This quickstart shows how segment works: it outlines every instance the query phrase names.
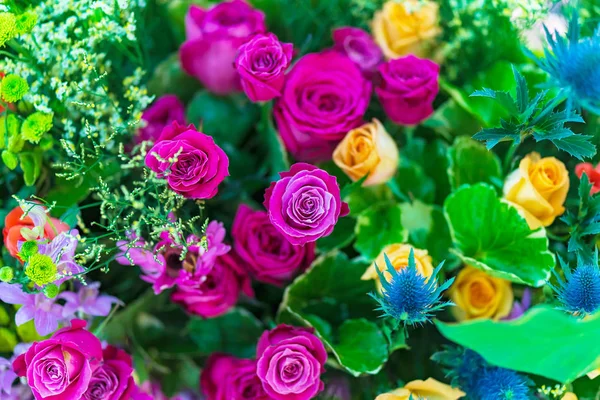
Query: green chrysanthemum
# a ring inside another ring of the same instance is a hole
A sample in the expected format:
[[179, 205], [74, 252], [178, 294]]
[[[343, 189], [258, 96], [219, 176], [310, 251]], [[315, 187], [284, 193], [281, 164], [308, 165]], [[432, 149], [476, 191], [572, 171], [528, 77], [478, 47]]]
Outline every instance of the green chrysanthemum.
[[47, 114], [40, 112], [35, 112], [26, 118], [21, 128], [22, 137], [26, 140], [32, 143], [37, 144], [41, 139], [43, 135], [49, 131], [53, 126], [52, 122], [53, 114]]
[[5, 101], [9, 103], [13, 103], [19, 101], [29, 90], [29, 86], [26, 80], [16, 75], [12, 74], [6, 76], [2, 79], [1, 86], [2, 97]]
[[49, 284], [44, 288], [43, 292], [46, 296], [47, 297], [51, 299], [56, 297], [58, 295], [59, 291], [59, 287], [55, 284], [51, 283], [53, 284]]
[[17, 27], [16, 18], [14, 14], [8, 13], [0, 13], [0, 47], [3, 47], [6, 43], [17, 35]]
[[38, 253], [38, 245], [36, 241], [32, 240], [23, 243], [19, 253], [20, 257], [25, 260], [34, 255]]
[[16, 27], [18, 34], [22, 34], [31, 32], [37, 22], [37, 16], [33, 11], [29, 11], [19, 15], [16, 19]]
[[12, 268], [7, 266], [3, 266], [5, 267], [0, 268], [0, 281], [9, 283], [14, 277], [14, 272]]
[[54, 282], [57, 274], [57, 267], [56, 265], [49, 256], [40, 254], [39, 253], [32, 256], [28, 259], [27, 266], [25, 270], [25, 273], [33, 283], [39, 286], [43, 286]]

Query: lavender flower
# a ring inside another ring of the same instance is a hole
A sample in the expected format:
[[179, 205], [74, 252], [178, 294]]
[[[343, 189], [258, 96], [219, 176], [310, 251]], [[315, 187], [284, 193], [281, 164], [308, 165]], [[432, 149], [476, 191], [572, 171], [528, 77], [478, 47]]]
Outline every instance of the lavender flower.
[[71, 231], [62, 233], [58, 235], [48, 243], [38, 242], [38, 253], [40, 254], [49, 256], [56, 265], [59, 276], [58, 280], [53, 283], [59, 285], [74, 275], [83, 272], [85, 269], [74, 261], [75, 253], [78, 243], [78, 238], [79, 233], [76, 229]]
[[530, 288], [525, 288], [525, 289], [520, 302], [519, 301], [515, 301], [511, 310], [508, 316], [503, 319], [505, 320], [511, 320], [516, 319], [520, 317], [531, 307], [532, 303], [532, 292]]
[[17, 378], [17, 374], [13, 371], [11, 362], [4, 358], [0, 357], [0, 400], [10, 400], [17, 398], [13, 396], [12, 389], [12, 385], [16, 378]]
[[55, 331], [62, 320], [63, 307], [55, 303], [55, 300], [47, 298], [43, 293], [33, 294], [24, 293], [19, 286], [5, 283], [0, 283], [0, 300], [8, 304], [12, 304], [23, 305], [17, 312], [15, 316], [15, 323], [19, 326], [33, 319], [35, 327], [39, 335], [45, 336]]
[[77, 314], [86, 314], [90, 316], [107, 316], [110, 312], [113, 304], [124, 305], [118, 298], [107, 295], [101, 295], [99, 291], [100, 283], [96, 282], [86, 285], [82, 285], [76, 293], [70, 291], [61, 293], [57, 298], [67, 300], [63, 308], [63, 318], [69, 319]]

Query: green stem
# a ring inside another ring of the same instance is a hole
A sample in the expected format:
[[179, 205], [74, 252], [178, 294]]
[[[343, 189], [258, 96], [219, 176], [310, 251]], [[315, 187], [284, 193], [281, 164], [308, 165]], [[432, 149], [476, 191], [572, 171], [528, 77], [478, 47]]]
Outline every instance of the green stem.
[[508, 150], [504, 159], [503, 166], [504, 173], [507, 174], [512, 170], [512, 165], [513, 161], [516, 151], [520, 144], [520, 143], [513, 141], [509, 149]]

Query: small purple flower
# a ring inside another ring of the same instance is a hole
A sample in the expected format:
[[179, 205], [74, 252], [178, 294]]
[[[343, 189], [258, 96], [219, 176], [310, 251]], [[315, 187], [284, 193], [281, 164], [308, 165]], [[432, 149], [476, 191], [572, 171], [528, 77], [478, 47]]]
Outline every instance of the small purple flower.
[[515, 301], [512, 309], [508, 316], [503, 319], [505, 320], [511, 320], [516, 319], [522, 316], [532, 305], [532, 292], [530, 288], [525, 288], [525, 289], [520, 302], [519, 301]]
[[38, 253], [49, 256], [56, 265], [60, 278], [53, 283], [59, 285], [73, 276], [84, 271], [83, 267], [79, 265], [74, 261], [75, 253], [78, 243], [78, 238], [79, 233], [76, 229], [69, 232], [63, 232], [47, 243], [40, 242], [38, 245]]
[[349, 57], [361, 70], [366, 79], [371, 79], [376, 72], [379, 65], [383, 62], [384, 56], [382, 51], [367, 32], [361, 29], [353, 27], [343, 27], [335, 29], [332, 33], [334, 42], [334, 49]]
[[8, 304], [12, 304], [23, 305], [17, 312], [15, 316], [15, 324], [19, 326], [33, 319], [35, 327], [39, 335], [45, 336], [53, 332], [58, 328], [59, 322], [63, 321], [62, 317], [63, 307], [55, 303], [55, 299], [49, 299], [43, 293], [35, 294], [30, 294], [23, 292], [19, 286], [6, 283], [0, 283], [0, 300]]
[[63, 308], [63, 318], [68, 319], [75, 317], [75, 313], [82, 313], [91, 316], [107, 316], [110, 312], [113, 304], [124, 305], [118, 298], [107, 295], [100, 295], [99, 288], [101, 283], [97, 282], [93, 282], [85, 286], [82, 284], [77, 293], [73, 292], [64, 292], [59, 294], [58, 298], [66, 300], [66, 303]]
[[4, 358], [0, 357], [0, 400], [17, 399], [13, 396], [12, 386], [18, 375], [13, 371], [12, 364], [10, 361]]
[[154, 292], [157, 294], [180, 283], [184, 284], [198, 275], [206, 275], [215, 263], [216, 258], [229, 252], [230, 246], [223, 243], [226, 233], [222, 223], [211, 221], [206, 230], [207, 244], [206, 250], [201, 246], [199, 238], [192, 235], [187, 239], [189, 247], [185, 259], [181, 260], [182, 247], [176, 245], [167, 230], [160, 234], [161, 241], [155, 247], [153, 251], [147, 250], [147, 245], [144, 241], [140, 240], [130, 247], [126, 241], [121, 241], [117, 243], [122, 252], [117, 256], [116, 261], [123, 265], [137, 265], [141, 268], [143, 273], [141, 279], [153, 285]]

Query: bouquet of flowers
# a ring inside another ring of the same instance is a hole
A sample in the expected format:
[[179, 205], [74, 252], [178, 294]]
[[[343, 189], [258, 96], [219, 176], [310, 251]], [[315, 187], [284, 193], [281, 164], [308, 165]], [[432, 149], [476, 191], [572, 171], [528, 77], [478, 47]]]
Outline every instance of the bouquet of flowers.
[[201, 400], [453, 400], [600, 399], [600, 283], [600, 164], [600, 5], [591, 0], [6, 0], [0, 2], [0, 228], [0, 400]]

